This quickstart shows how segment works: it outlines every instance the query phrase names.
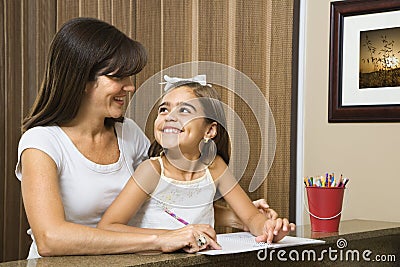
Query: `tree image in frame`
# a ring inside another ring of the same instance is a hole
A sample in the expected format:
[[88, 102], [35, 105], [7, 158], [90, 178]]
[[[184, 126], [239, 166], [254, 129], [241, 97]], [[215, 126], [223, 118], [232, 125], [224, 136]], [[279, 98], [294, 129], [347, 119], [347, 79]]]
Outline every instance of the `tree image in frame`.
[[360, 32], [360, 59], [359, 82], [359, 89], [387, 87], [396, 87], [400, 86], [400, 27], [392, 28]]

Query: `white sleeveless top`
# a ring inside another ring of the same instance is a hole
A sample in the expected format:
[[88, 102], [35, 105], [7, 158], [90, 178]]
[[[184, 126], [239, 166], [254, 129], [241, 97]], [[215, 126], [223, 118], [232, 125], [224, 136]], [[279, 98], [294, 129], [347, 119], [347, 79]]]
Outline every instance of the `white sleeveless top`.
[[[161, 168], [161, 175], [158, 184], [153, 192], [145, 202], [135, 216], [131, 219], [130, 224], [142, 228], [169, 229], [178, 229], [184, 227], [186, 222], [190, 224], [208, 224], [214, 227], [214, 213], [213, 202], [216, 189], [214, 182], [208, 168], [203, 176], [197, 179], [190, 181], [179, 181], [165, 176], [163, 163], [161, 157], [152, 158], [150, 159], [159, 161]], [[171, 213], [175, 214], [175, 218]]]

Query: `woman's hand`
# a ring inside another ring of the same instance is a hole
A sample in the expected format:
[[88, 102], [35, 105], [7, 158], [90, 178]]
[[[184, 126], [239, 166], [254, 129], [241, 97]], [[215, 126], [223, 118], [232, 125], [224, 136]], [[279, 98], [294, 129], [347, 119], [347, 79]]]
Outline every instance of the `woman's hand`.
[[278, 217], [278, 216], [277, 212], [270, 208], [265, 199], [259, 199], [255, 201], [253, 201], [254, 206], [258, 209], [260, 213], [265, 214], [268, 219], [277, 219]]
[[286, 218], [282, 219], [283, 218], [279, 218], [275, 219], [269, 219], [265, 221], [263, 229], [263, 234], [259, 236], [256, 237], [256, 242], [266, 242], [268, 243], [277, 242], [286, 236], [290, 231], [294, 231], [295, 229], [295, 224], [289, 222]]
[[[230, 208], [218, 205], [214, 205], [215, 215], [215, 225], [225, 227], [231, 227], [239, 229], [243, 229], [245, 231], [249, 231], [249, 229], [236, 215]], [[265, 215], [267, 219], [277, 219], [278, 215], [276, 211], [270, 208], [265, 199], [259, 199], [253, 202], [254, 206], [259, 210], [259, 212]]]
[[[192, 225], [188, 225], [182, 228], [175, 230], [171, 230], [159, 235], [157, 241], [159, 242], [158, 246], [161, 248], [162, 252], [172, 252], [177, 250], [182, 249], [186, 252], [190, 253], [194, 253], [207, 248], [214, 249], [221, 249], [221, 247], [216, 241], [216, 234], [214, 229], [210, 225], [202, 224], [196, 224]], [[198, 241], [205, 241], [204, 243]]]
[[[260, 199], [253, 201], [254, 206], [259, 210], [259, 212], [265, 215], [267, 219], [272, 219], [274, 220], [278, 218], [278, 215], [276, 211], [270, 208], [265, 199]], [[249, 231], [249, 228], [245, 225], [243, 225], [243, 230], [245, 231]]]

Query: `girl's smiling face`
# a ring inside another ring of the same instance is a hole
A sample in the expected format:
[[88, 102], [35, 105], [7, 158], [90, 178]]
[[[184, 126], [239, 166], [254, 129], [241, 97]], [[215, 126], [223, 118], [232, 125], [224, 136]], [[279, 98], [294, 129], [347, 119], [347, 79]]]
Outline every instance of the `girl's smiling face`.
[[196, 159], [200, 154], [198, 147], [201, 140], [206, 137], [210, 130], [211, 125], [207, 125], [204, 115], [203, 107], [191, 88], [185, 86], [181, 86], [173, 89], [164, 96], [158, 109], [158, 115], [154, 124], [154, 135], [157, 142], [164, 148], [170, 149], [179, 148], [181, 152], [185, 154], [187, 158]]

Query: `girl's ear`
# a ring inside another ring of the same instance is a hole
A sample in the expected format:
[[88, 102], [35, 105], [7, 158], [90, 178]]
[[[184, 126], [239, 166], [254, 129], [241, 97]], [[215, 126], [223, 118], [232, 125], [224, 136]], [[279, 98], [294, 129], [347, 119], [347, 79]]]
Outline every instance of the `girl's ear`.
[[207, 131], [204, 137], [206, 139], [210, 139], [214, 138], [217, 134], [217, 122], [212, 122], [211, 124], [207, 126]]

